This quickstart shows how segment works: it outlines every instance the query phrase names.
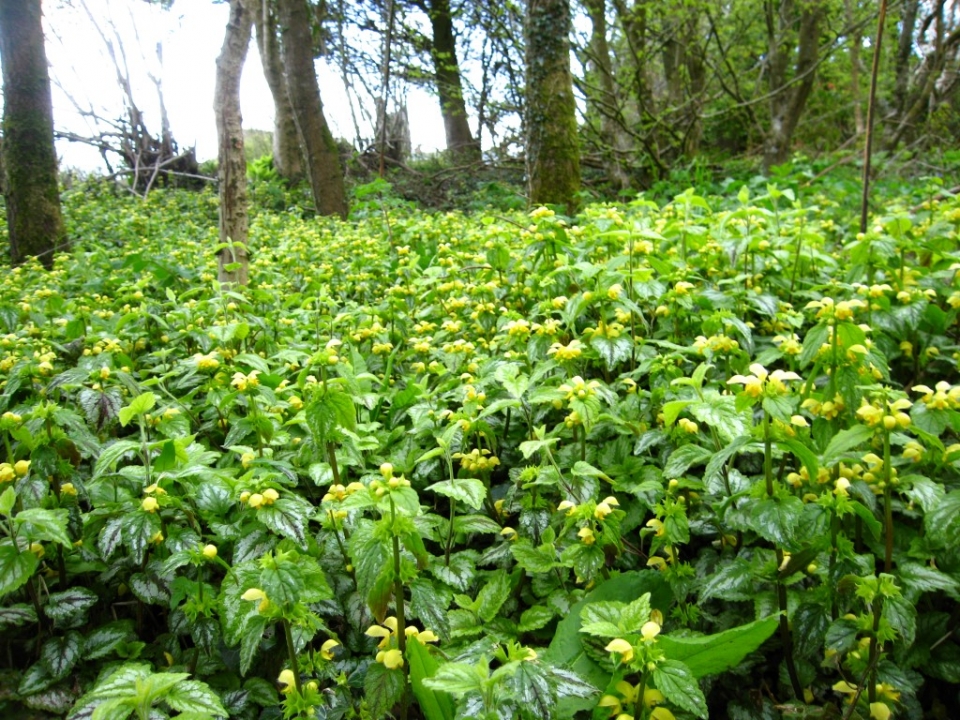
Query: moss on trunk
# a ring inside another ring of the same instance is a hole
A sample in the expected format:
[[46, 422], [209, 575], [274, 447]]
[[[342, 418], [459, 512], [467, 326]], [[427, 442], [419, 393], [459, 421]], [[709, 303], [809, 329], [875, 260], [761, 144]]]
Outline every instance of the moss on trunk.
[[54, 252], [68, 247], [61, 213], [57, 174], [57, 159], [54, 146], [51, 92], [44, 45], [39, 0], [0, 0], [0, 58], [3, 68], [4, 113], [3, 117], [5, 189], [11, 258], [14, 264], [19, 264], [29, 256], [37, 256], [47, 268], [52, 267]]
[[526, 36], [526, 82], [527, 88], [526, 127], [527, 143], [526, 148], [529, 200], [534, 205], [549, 203], [566, 206], [569, 212], [575, 211], [580, 184], [580, 155], [569, 53], [570, 9], [568, 0], [529, 0], [527, 7]]

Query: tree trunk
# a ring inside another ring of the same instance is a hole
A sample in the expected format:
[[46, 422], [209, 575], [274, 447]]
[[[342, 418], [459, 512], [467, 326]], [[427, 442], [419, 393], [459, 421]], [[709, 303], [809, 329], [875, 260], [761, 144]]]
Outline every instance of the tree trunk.
[[254, 8], [255, 17], [256, 37], [264, 74], [274, 102], [275, 109], [272, 152], [274, 167], [280, 176], [292, 183], [299, 181], [303, 176], [303, 164], [298, 134], [292, 108], [286, 88], [275, 16], [271, 9], [271, 0], [259, 0], [260, 8]]
[[240, 81], [250, 39], [256, 0], [231, 0], [229, 18], [221, 51], [216, 63], [217, 67], [214, 105], [219, 143], [218, 164], [220, 210], [219, 221], [220, 243], [230, 245], [219, 251], [219, 281], [223, 284], [247, 285], [248, 279], [248, 221], [246, 179], [246, 165], [240, 104]]
[[901, 6], [901, 17], [897, 51], [895, 61], [895, 79], [894, 100], [897, 111], [901, 114], [907, 110], [908, 98], [910, 83], [911, 58], [914, 46], [914, 37], [919, 8], [920, 0], [904, 0]]
[[40, 0], [0, 0], [0, 61], [2, 65], [4, 106], [3, 123], [3, 148], [6, 173], [6, 191], [7, 221], [12, 263], [19, 264], [28, 256], [37, 256], [47, 269], [52, 268], [55, 251], [68, 248], [60, 206], [57, 172], [57, 159], [54, 144], [51, 91], [42, 29]]
[[347, 201], [337, 147], [325, 119], [314, 66], [309, 16], [305, 0], [279, 0], [282, 55], [287, 89], [306, 162], [306, 167], [317, 212], [323, 215], [337, 215], [345, 219], [347, 212]]
[[[803, 1], [799, 10], [793, 0], [782, 0], [778, 4], [771, 0], [766, 0], [765, 6], [768, 46], [768, 79], [770, 94], [770, 124], [764, 150], [764, 169], [767, 173], [772, 166], [783, 163], [789, 158], [792, 138], [814, 84], [818, 59], [820, 34], [820, 22], [826, 10], [820, 1]], [[794, 43], [797, 48], [793, 77], [788, 80], [787, 72]], [[791, 29], [800, 20], [795, 43]]]
[[[862, 109], [860, 82], [860, 53], [862, 45], [862, 33], [858, 28], [851, 33], [849, 55], [851, 67], [850, 83], [851, 97], [854, 107], [854, 119], [856, 136], [864, 135], [865, 127]], [[856, 19], [856, 0], [845, 0], [845, 18], [848, 27], [854, 27]]]
[[469, 162], [479, 161], [481, 156], [479, 143], [474, 139], [469, 126], [462, 87], [462, 81], [458, 60], [449, 0], [431, 0], [429, 15], [432, 27], [431, 55], [435, 70], [436, 84], [445, 131], [447, 151], [457, 160]]
[[612, 182], [622, 190], [630, 188], [630, 179], [624, 167], [624, 159], [628, 150], [628, 145], [620, 124], [622, 117], [620, 109], [621, 104], [614, 81], [607, 36], [606, 7], [606, 0], [585, 0], [585, 5], [591, 20], [592, 27], [590, 44], [591, 58], [598, 88], [591, 99], [600, 117], [600, 135], [605, 169]]
[[569, 36], [571, 24], [569, 0], [528, 0], [526, 24], [526, 163], [528, 179], [529, 202], [534, 205], [549, 203], [567, 206], [568, 212], [574, 212], [577, 202], [576, 195], [580, 188], [580, 156], [570, 62]]

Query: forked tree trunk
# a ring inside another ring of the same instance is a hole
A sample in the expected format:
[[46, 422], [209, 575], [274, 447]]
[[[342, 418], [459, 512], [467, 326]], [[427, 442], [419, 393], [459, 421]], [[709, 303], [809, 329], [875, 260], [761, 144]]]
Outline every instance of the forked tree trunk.
[[468, 162], [479, 161], [481, 156], [479, 143], [474, 139], [469, 126], [462, 86], [462, 80], [458, 60], [449, 0], [431, 0], [429, 14], [432, 27], [431, 54], [435, 70], [436, 84], [445, 131], [447, 149], [455, 159]]
[[303, 162], [297, 129], [285, 82], [275, 15], [272, 11], [270, 0], [259, 0], [260, 8], [255, 10], [256, 37], [264, 74], [274, 102], [275, 111], [273, 137], [273, 163], [278, 174], [289, 182], [299, 181], [303, 176]]
[[61, 213], [57, 173], [57, 159], [54, 144], [51, 91], [42, 29], [40, 0], [0, 0], [0, 61], [2, 65], [4, 106], [3, 121], [3, 147], [6, 176], [5, 191], [8, 229], [12, 263], [19, 264], [29, 256], [37, 256], [48, 270], [53, 264], [53, 252], [68, 247]]
[[[783, 163], [789, 158], [792, 138], [815, 82], [816, 70], [819, 57], [820, 24], [826, 10], [822, 0], [766, 0], [765, 7], [768, 47], [768, 82], [770, 93], [770, 123], [764, 149], [764, 170], [769, 171], [772, 166]], [[797, 49], [792, 79], [786, 76], [794, 45]], [[794, 41], [793, 25], [799, 25]]]
[[279, 0], [282, 55], [287, 89], [303, 150], [316, 209], [322, 215], [347, 216], [347, 201], [337, 147], [325, 119], [314, 67], [309, 17], [305, 0]]
[[217, 71], [215, 91], [215, 110], [219, 144], [218, 161], [220, 212], [219, 223], [220, 243], [229, 245], [219, 251], [219, 281], [224, 284], [246, 285], [248, 281], [248, 219], [245, 158], [240, 103], [240, 79], [250, 40], [255, 6], [254, 0], [230, 0], [230, 15], [221, 52], [217, 60]]
[[547, 203], [565, 205], [570, 213], [575, 209], [580, 185], [580, 157], [570, 61], [569, 36], [571, 24], [569, 0], [528, 0], [526, 26], [526, 157], [529, 203], [536, 205]]

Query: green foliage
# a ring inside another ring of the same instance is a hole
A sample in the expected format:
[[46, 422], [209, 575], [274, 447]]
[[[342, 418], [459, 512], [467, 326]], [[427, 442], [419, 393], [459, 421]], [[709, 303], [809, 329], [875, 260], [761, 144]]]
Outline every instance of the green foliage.
[[905, 718], [930, 713], [957, 680], [958, 644], [949, 631], [960, 589], [956, 518], [960, 516], [960, 390], [956, 385], [958, 201], [892, 200], [863, 238], [845, 232], [851, 220], [829, 195], [764, 184], [724, 197], [680, 190], [662, 207], [642, 197], [624, 206], [591, 205], [574, 219], [541, 208], [524, 215], [420, 215], [378, 183], [362, 190], [351, 222], [309, 220], [261, 209], [252, 222], [251, 286], [225, 290], [216, 283], [214, 197], [162, 191], [136, 203], [92, 191], [66, 200], [81, 249], [47, 274], [32, 263], [12, 271], [0, 295], [0, 628], [9, 647], [0, 712], [30, 709], [80, 717], [384, 717], [419, 712], [430, 720], [464, 717], [602, 717], [612, 709], [639, 718], [719, 716], [763, 696], [810, 714], [860, 713], [880, 702]]

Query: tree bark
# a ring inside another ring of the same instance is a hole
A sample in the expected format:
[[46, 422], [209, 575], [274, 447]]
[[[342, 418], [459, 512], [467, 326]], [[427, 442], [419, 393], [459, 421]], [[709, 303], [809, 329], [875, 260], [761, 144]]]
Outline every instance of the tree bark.
[[621, 104], [614, 80], [609, 47], [607, 39], [606, 0], [585, 0], [584, 4], [591, 20], [592, 27], [590, 45], [591, 59], [598, 86], [593, 98], [589, 98], [593, 103], [600, 118], [600, 139], [603, 145], [602, 151], [605, 169], [611, 180], [622, 190], [630, 188], [630, 178], [625, 169], [624, 159], [629, 150], [628, 144], [620, 125], [621, 114], [620, 110]]
[[571, 25], [569, 0], [527, 0], [526, 35], [526, 160], [529, 200], [533, 206], [548, 203], [566, 206], [569, 213], [576, 209], [578, 192], [580, 188], [580, 156], [570, 62], [569, 36]]
[[273, 99], [275, 109], [272, 152], [274, 167], [279, 175], [291, 183], [299, 181], [303, 176], [303, 163], [297, 128], [284, 79], [284, 74], [275, 15], [272, 10], [270, 0], [259, 0], [260, 8], [254, 7], [256, 37], [264, 75]]
[[345, 219], [347, 212], [347, 201], [337, 147], [325, 119], [313, 59], [309, 16], [305, 0], [279, 0], [282, 55], [287, 89], [306, 162], [306, 167], [317, 212], [323, 215], [337, 215]]
[[474, 138], [469, 126], [463, 92], [461, 72], [459, 66], [449, 0], [431, 0], [429, 13], [432, 29], [431, 57], [434, 65], [438, 95], [444, 124], [447, 150], [456, 160], [469, 162], [480, 161], [481, 150], [478, 142]]
[[247, 285], [248, 281], [248, 220], [246, 178], [246, 165], [240, 103], [240, 81], [250, 39], [256, 0], [231, 0], [229, 18], [221, 51], [216, 63], [215, 108], [219, 147], [218, 164], [220, 210], [219, 221], [220, 243], [229, 245], [219, 251], [219, 281], [223, 284]]
[[3, 124], [3, 148], [6, 173], [6, 192], [7, 220], [12, 263], [19, 264], [28, 256], [37, 256], [47, 269], [52, 268], [55, 251], [68, 248], [59, 199], [57, 159], [54, 143], [51, 91], [42, 26], [40, 0], [0, 0], [0, 61], [2, 65], [4, 105]]
[[[794, 0], [781, 0], [778, 4], [771, 0], [765, 0], [765, 6], [768, 46], [768, 85], [770, 93], [770, 124], [764, 150], [764, 170], [768, 172], [772, 166], [783, 163], [789, 158], [792, 138], [815, 82], [817, 64], [819, 59], [820, 23], [825, 13], [825, 6], [818, 0], [804, 0], [799, 8]], [[793, 76], [788, 80], [787, 73], [794, 44], [797, 48]], [[790, 27], [799, 24], [795, 42]]]

